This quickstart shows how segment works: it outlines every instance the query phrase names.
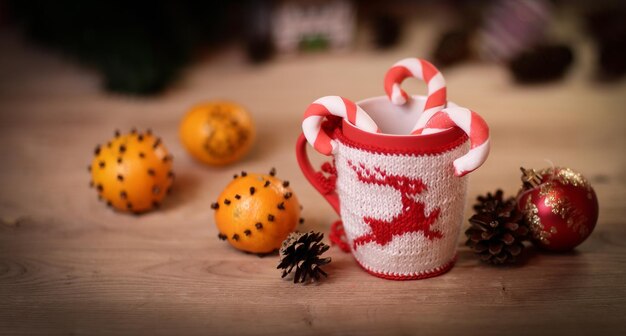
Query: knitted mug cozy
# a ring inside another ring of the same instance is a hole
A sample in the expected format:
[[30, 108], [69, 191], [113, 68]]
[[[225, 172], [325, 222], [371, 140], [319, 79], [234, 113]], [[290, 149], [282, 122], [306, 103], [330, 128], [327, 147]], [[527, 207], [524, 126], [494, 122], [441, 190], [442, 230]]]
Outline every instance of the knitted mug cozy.
[[326, 198], [341, 216], [342, 225], [334, 225], [330, 237], [352, 253], [358, 263], [369, 273], [384, 278], [402, 280], [427, 278], [444, 273], [454, 265], [459, 234], [462, 223], [467, 185], [467, 177], [454, 176], [453, 161], [466, 153], [470, 146], [468, 136], [457, 127], [434, 134], [422, 136], [404, 136], [379, 134], [364, 132], [345, 120], [326, 126], [334, 129], [331, 133], [337, 147], [334, 156], [334, 165], [324, 164], [323, 169], [326, 175], [313, 169], [306, 155], [306, 139], [302, 135], [298, 142], [297, 153], [298, 161], [305, 176]]

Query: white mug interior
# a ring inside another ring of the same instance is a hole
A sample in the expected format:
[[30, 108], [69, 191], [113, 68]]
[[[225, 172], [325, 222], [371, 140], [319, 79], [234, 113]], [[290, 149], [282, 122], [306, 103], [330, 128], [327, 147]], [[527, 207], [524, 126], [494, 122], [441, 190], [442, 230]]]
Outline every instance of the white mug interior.
[[[369, 98], [356, 102], [375, 122], [378, 126], [382, 133], [392, 135], [409, 135], [414, 126], [417, 122], [423, 111], [427, 96], [422, 96], [414, 95], [405, 105], [396, 105], [392, 103], [387, 96], [381, 96]], [[448, 101], [448, 106], [458, 106], [455, 104]]]

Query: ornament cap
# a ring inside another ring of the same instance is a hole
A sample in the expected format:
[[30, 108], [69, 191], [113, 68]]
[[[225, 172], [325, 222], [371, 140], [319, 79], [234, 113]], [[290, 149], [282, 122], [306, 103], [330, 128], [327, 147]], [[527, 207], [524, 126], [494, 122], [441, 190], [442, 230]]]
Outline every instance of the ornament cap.
[[525, 169], [524, 167], [520, 167], [520, 169], [522, 173], [521, 179], [523, 183], [523, 188], [527, 190], [532, 189], [539, 186], [542, 182], [542, 177], [538, 174], [536, 170], [532, 169]]

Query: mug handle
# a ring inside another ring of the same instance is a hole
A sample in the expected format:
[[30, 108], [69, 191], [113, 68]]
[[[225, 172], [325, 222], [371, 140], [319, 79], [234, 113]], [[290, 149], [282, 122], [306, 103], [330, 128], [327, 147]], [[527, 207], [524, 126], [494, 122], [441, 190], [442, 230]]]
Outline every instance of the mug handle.
[[322, 181], [320, 180], [321, 172], [316, 171], [312, 166], [308, 157], [306, 148], [308, 143], [303, 133], [300, 135], [296, 143], [296, 157], [301, 170], [311, 185], [322, 195], [338, 214], [340, 214], [339, 198], [334, 187], [330, 190], [322, 184]]

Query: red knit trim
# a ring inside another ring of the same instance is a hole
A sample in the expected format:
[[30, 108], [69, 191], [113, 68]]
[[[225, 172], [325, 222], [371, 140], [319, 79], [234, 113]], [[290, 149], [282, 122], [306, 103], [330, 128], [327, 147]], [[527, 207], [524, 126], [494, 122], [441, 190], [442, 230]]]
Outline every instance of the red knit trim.
[[315, 173], [315, 175], [322, 190], [322, 194], [327, 194], [335, 191], [336, 182], [337, 178], [337, 171], [333, 160], [332, 162], [324, 162], [321, 167], [321, 170]]
[[348, 147], [365, 151], [372, 153], [383, 154], [388, 154], [409, 155], [418, 156], [432, 154], [438, 154], [450, 151], [460, 146], [468, 140], [468, 136], [464, 134], [453, 141], [447, 143], [439, 146], [423, 148], [388, 148], [357, 142], [347, 138], [343, 133], [341, 127], [339, 127], [334, 130], [333, 137], [335, 139]]
[[351, 252], [345, 232], [343, 225], [341, 220], [339, 220], [334, 222], [331, 226], [329, 236], [330, 242], [331, 240], [331, 245], [337, 245], [342, 251], [347, 253]]
[[399, 274], [391, 274], [379, 272], [374, 271], [369, 269], [361, 263], [355, 257], [355, 260], [359, 266], [365, 270], [369, 274], [382, 278], [390, 280], [417, 280], [424, 279], [441, 275], [449, 271], [454, 265], [457, 259], [457, 254], [451, 260], [442, 266], [435, 269], [414, 274], [403, 275]]

